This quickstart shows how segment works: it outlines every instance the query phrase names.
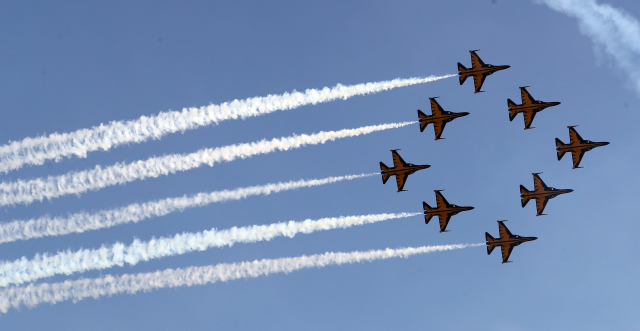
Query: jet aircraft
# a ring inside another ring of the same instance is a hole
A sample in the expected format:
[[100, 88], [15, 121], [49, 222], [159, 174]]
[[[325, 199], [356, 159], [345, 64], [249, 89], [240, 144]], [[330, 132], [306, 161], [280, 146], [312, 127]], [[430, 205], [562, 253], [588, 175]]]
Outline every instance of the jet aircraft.
[[486, 238], [487, 250], [487, 254], [490, 255], [496, 246], [500, 246], [502, 254], [502, 263], [509, 263], [513, 261], [507, 261], [514, 247], [519, 245], [524, 242], [536, 240], [538, 237], [522, 237], [517, 235], [513, 235], [509, 230], [504, 224], [503, 221], [497, 221], [499, 225], [499, 239], [493, 238], [487, 231], [485, 234]]
[[507, 65], [494, 66], [489, 64], [485, 64], [475, 52], [480, 50], [472, 50], [468, 52], [470, 52], [471, 56], [472, 68], [465, 68], [462, 64], [458, 62], [459, 77], [460, 85], [462, 85], [469, 76], [473, 76], [474, 80], [475, 92], [473, 93], [485, 92], [480, 90], [487, 76], [492, 74], [497, 71], [507, 69], [511, 67]]
[[430, 165], [415, 165], [410, 163], [406, 163], [400, 156], [396, 151], [401, 149], [397, 149], [395, 150], [391, 150], [393, 159], [394, 167], [387, 167], [384, 163], [380, 162], [381, 171], [383, 184], [387, 184], [386, 183], [390, 176], [396, 176], [396, 179], [398, 191], [396, 192], [407, 191], [403, 189], [408, 176], [419, 170], [425, 169], [430, 167]]
[[422, 133], [429, 123], [433, 123], [434, 127], [435, 136], [435, 140], [444, 139], [446, 138], [441, 138], [442, 133], [447, 123], [457, 118], [469, 115], [469, 112], [457, 112], [444, 111], [442, 107], [439, 105], [435, 99], [439, 97], [430, 97], [431, 109], [432, 115], [427, 115], [420, 110], [418, 110], [419, 122], [420, 126], [420, 130]]
[[574, 128], [578, 125], [573, 126], [568, 126], [569, 130], [570, 140], [570, 144], [564, 144], [560, 139], [556, 138], [557, 154], [558, 161], [559, 159], [560, 161], [566, 152], [572, 152], [573, 169], [580, 168], [579, 165], [583, 157], [586, 152], [591, 150], [596, 147], [605, 146], [609, 144], [609, 142], [593, 142], [588, 140], [584, 140], [577, 132]]
[[449, 232], [446, 228], [452, 216], [464, 211], [472, 210], [475, 207], [467, 206], [459, 206], [451, 204], [446, 200], [440, 192], [441, 190], [435, 190], [437, 208], [433, 208], [423, 201], [423, 205], [425, 217], [425, 224], [428, 224], [433, 216], [438, 216], [440, 225], [440, 232]]
[[542, 214], [545, 208], [547, 203], [550, 199], [554, 198], [559, 195], [569, 193], [574, 191], [571, 189], [557, 189], [547, 186], [538, 175], [542, 173], [532, 173], [534, 181], [534, 191], [530, 191], [526, 189], [523, 185], [520, 185], [521, 199], [522, 207], [524, 208], [531, 198], [536, 200], [537, 216], [547, 215], [546, 214]]
[[523, 113], [525, 126], [524, 130], [532, 129], [531, 125], [534, 118], [537, 113], [549, 107], [555, 106], [560, 104], [560, 102], [546, 102], [535, 100], [529, 93], [525, 88], [530, 86], [523, 86], [525, 87], [520, 87], [522, 104], [516, 104], [510, 99], [508, 99], [509, 116], [510, 122], [514, 119], [518, 113]]

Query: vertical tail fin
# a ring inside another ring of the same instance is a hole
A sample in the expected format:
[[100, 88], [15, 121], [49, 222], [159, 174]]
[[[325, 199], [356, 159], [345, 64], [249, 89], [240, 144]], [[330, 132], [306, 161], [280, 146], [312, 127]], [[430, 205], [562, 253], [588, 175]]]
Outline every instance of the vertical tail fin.
[[461, 86], [469, 76], [468, 74], [463, 74], [468, 70], [465, 66], [458, 62], [457, 66], [458, 64], [459, 76], [459, 80]]
[[[556, 142], [556, 146], [557, 148], [564, 147], [565, 145], [560, 139], [556, 138], [555, 140]], [[558, 150], [557, 152], [557, 156], [558, 160], [561, 160], [566, 152], [566, 150], [562, 151]]]
[[507, 100], [508, 104], [509, 112], [509, 117], [510, 121], [514, 121], [512, 120], [516, 117], [517, 113], [516, 111], [511, 108], [518, 106], [510, 99]]
[[380, 162], [380, 167], [382, 172], [382, 178], [383, 184], [387, 184], [386, 183], [391, 175], [383, 172], [389, 169], [383, 162]]
[[494, 238], [487, 232], [485, 232], [485, 235], [487, 243], [487, 254], [490, 255], [497, 245], [494, 244], [495, 238]]
[[[523, 208], [526, 206], [530, 199], [530, 197], [522, 197], [521, 199], [521, 203]], [[523, 196], [525, 193], [529, 193], [531, 191], [529, 191], [522, 185], [520, 185], [520, 192]]]
[[431, 219], [434, 215], [432, 214], [427, 213], [430, 212], [434, 209], [432, 207], [425, 202], [423, 202], [423, 208], [425, 212], [425, 224], [428, 224]]

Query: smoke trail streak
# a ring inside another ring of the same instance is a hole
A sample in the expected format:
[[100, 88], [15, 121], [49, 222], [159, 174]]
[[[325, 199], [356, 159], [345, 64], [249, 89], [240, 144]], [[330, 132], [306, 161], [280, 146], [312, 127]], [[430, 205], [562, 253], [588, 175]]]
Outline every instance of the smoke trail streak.
[[140, 204], [136, 203], [124, 207], [96, 212], [92, 214], [84, 212], [73, 214], [66, 217], [42, 217], [25, 221], [18, 220], [0, 224], [0, 243], [50, 236], [62, 235], [106, 228], [126, 223], [137, 222], [150, 218], [162, 216], [177, 211], [182, 211], [187, 208], [199, 207], [212, 203], [241, 199], [256, 195], [266, 195], [299, 188], [318, 186], [336, 182], [378, 175], [379, 173], [366, 174], [332, 177], [322, 179], [302, 180], [277, 183], [204, 193], [199, 193], [194, 195], [158, 200]]
[[149, 291], [153, 289], [200, 285], [211, 283], [222, 282], [245, 278], [255, 278], [275, 273], [287, 273], [306, 268], [319, 268], [331, 265], [351, 264], [357, 262], [370, 262], [376, 260], [400, 257], [407, 258], [412, 255], [487, 245], [484, 243], [477, 244], [463, 244], [413, 247], [396, 249], [344, 252], [328, 252], [324, 254], [286, 258], [256, 260], [252, 262], [228, 263], [199, 267], [192, 267], [181, 269], [169, 269], [149, 273], [129, 274], [118, 276], [108, 276], [92, 279], [69, 280], [64, 282], [51, 284], [33, 284], [23, 287], [16, 287], [0, 290], [0, 311], [6, 313], [10, 307], [18, 308], [22, 305], [33, 307], [42, 303], [55, 303], [68, 300], [78, 301], [90, 297], [96, 298], [123, 293], [134, 294], [141, 291]]
[[8, 205], [20, 203], [28, 204], [36, 200], [49, 199], [70, 194], [77, 194], [118, 184], [122, 184], [136, 180], [159, 176], [192, 169], [205, 164], [212, 166], [216, 163], [268, 153], [278, 150], [284, 151], [308, 145], [322, 144], [330, 140], [367, 134], [378, 131], [407, 126], [417, 122], [404, 122], [362, 127], [353, 129], [345, 129], [338, 131], [321, 132], [309, 135], [304, 134], [261, 141], [200, 150], [190, 154], [174, 154], [150, 158], [144, 161], [138, 161], [128, 164], [119, 163], [105, 168], [98, 166], [91, 170], [70, 173], [45, 179], [37, 179], [25, 181], [5, 182], [0, 183], [0, 205]]
[[265, 97], [257, 97], [215, 105], [187, 108], [177, 111], [162, 112], [157, 115], [148, 117], [144, 116], [136, 120], [126, 121], [115, 121], [106, 125], [60, 134], [56, 133], [49, 135], [15, 141], [0, 147], [0, 173], [18, 169], [26, 164], [42, 165], [46, 160], [72, 156], [85, 157], [89, 151], [106, 150], [123, 144], [140, 143], [152, 138], [156, 140], [169, 133], [188, 130], [230, 119], [245, 118], [266, 114], [279, 110], [287, 110], [310, 104], [315, 104], [388, 90], [399, 87], [430, 82], [457, 75], [446, 75], [444, 76], [431, 76], [424, 78], [412, 78], [344, 86], [339, 84], [331, 88], [317, 89], [309, 89], [304, 92], [285, 93], [281, 95], [269, 95]]
[[78, 272], [121, 266], [126, 264], [134, 265], [142, 261], [164, 257], [184, 254], [195, 251], [203, 251], [210, 248], [217, 247], [231, 246], [236, 243], [251, 243], [259, 241], [267, 241], [279, 236], [293, 237], [299, 233], [311, 233], [316, 231], [333, 229], [373, 223], [387, 220], [421, 215], [423, 213], [402, 213], [398, 214], [378, 214], [358, 216], [352, 216], [314, 220], [308, 219], [302, 222], [293, 221], [276, 223], [268, 225], [256, 225], [245, 227], [234, 227], [230, 229], [220, 231], [213, 229], [195, 233], [186, 233], [178, 234], [171, 238], [153, 238], [146, 243], [135, 239], [130, 246], [118, 242], [111, 246], [103, 246], [95, 250], [84, 249], [74, 252], [69, 250], [52, 255], [44, 254], [36, 254], [33, 260], [28, 260], [24, 257], [13, 262], [0, 262], [0, 286], [7, 286], [11, 284], [20, 284], [59, 274], [69, 275]]
[[622, 9], [614, 7], [608, 4], [599, 4], [594, 0], [537, 0], [555, 10], [578, 19], [581, 33], [592, 39], [598, 50], [603, 50], [613, 58], [617, 64], [630, 78], [637, 92], [640, 93], [640, 22], [634, 17]]

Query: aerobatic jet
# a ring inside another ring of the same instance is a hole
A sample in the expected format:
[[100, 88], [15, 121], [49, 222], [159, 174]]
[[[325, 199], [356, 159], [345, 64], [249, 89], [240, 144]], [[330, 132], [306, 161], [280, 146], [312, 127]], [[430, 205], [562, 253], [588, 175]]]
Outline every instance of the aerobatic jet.
[[459, 77], [460, 85], [462, 85], [468, 77], [473, 76], [474, 80], [475, 92], [473, 93], [485, 92], [480, 90], [487, 76], [492, 74], [497, 71], [507, 69], [511, 67], [508, 65], [504, 65], [496, 66], [488, 64], [485, 64], [475, 52], [480, 50], [470, 50], [471, 57], [472, 67], [468, 69], [458, 62]]
[[568, 126], [569, 130], [570, 140], [570, 144], [564, 144], [560, 139], [556, 138], [557, 154], [558, 161], [559, 159], [560, 161], [566, 152], [572, 152], [573, 169], [580, 168], [579, 165], [583, 157], [586, 152], [591, 150], [596, 147], [605, 146], [609, 144], [609, 142], [593, 142], [588, 140], [584, 140], [577, 132], [574, 128], [578, 125], [573, 126]]
[[427, 115], [420, 110], [418, 110], [419, 122], [420, 126], [420, 130], [422, 133], [429, 123], [433, 123], [434, 127], [435, 136], [435, 140], [444, 139], [446, 138], [441, 138], [442, 133], [447, 123], [452, 121], [457, 118], [469, 115], [469, 112], [457, 112], [444, 111], [442, 107], [438, 103], [435, 99], [439, 97], [430, 97], [431, 109], [432, 115]]
[[525, 87], [520, 87], [522, 104], [516, 104], [510, 99], [506, 100], [508, 101], [509, 118], [512, 122], [518, 113], [523, 113], [525, 126], [524, 130], [532, 129], [531, 125], [534, 118], [537, 113], [549, 107], [555, 106], [560, 104], [560, 102], [546, 102], [535, 100], [525, 88], [530, 86], [523, 86]]
[[534, 187], [534, 191], [530, 191], [526, 189], [523, 185], [520, 185], [521, 199], [523, 209], [526, 206], [530, 199], [535, 199], [536, 201], [537, 216], [547, 215], [546, 214], [542, 214], [545, 208], [547, 203], [550, 199], [554, 198], [559, 195], [569, 193], [574, 191], [571, 189], [557, 189], [547, 186], [538, 175], [542, 173], [533, 173]]
[[485, 233], [486, 237], [487, 250], [487, 254], [490, 255], [496, 246], [500, 246], [502, 254], [502, 263], [509, 263], [508, 259], [514, 247], [519, 245], [525, 242], [532, 241], [537, 239], [537, 237], [522, 237], [517, 235], [513, 235], [509, 230], [504, 224], [503, 221], [497, 221], [499, 225], [499, 238], [494, 238], [487, 232]]
[[472, 210], [475, 207], [467, 206], [460, 206], [454, 205], [449, 203], [440, 192], [441, 190], [435, 190], [437, 208], [433, 208], [423, 201], [423, 205], [425, 217], [425, 224], [428, 224], [433, 216], [438, 216], [440, 225], [440, 232], [450, 232], [446, 228], [452, 216], [464, 211]]
[[397, 149], [395, 150], [391, 150], [393, 159], [394, 166], [390, 168], [386, 166], [383, 162], [380, 162], [381, 171], [383, 184], [387, 184], [386, 183], [390, 176], [396, 176], [396, 179], [398, 191], [396, 192], [407, 191], [403, 189], [408, 176], [419, 170], [425, 169], [430, 167], [430, 165], [415, 165], [410, 163], [406, 163], [400, 156], [396, 151], [401, 149]]

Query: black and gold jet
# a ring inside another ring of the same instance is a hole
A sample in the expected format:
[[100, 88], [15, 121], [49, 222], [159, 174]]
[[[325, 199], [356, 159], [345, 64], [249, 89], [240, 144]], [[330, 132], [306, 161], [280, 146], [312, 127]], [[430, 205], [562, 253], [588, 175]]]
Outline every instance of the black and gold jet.
[[419, 122], [420, 126], [420, 130], [422, 133], [429, 123], [433, 123], [434, 127], [435, 136], [435, 140], [444, 139], [446, 138], [441, 138], [442, 133], [447, 123], [452, 121], [457, 118], [469, 115], [469, 112], [457, 112], [444, 111], [442, 107], [439, 105], [435, 99], [439, 97], [430, 97], [431, 109], [432, 115], [427, 115], [420, 110], [418, 110]]
[[532, 129], [531, 125], [534, 118], [537, 113], [549, 107], [555, 106], [560, 104], [560, 102], [546, 102], [535, 100], [529, 93], [525, 88], [530, 86], [526, 86], [524, 87], [520, 87], [522, 104], [516, 104], [510, 99], [506, 100], [508, 101], [509, 118], [512, 122], [518, 113], [523, 113], [525, 126], [524, 130]]
[[569, 130], [570, 140], [570, 144], [565, 144], [560, 140], [556, 137], [557, 157], [560, 161], [566, 152], [572, 152], [573, 169], [580, 168], [579, 165], [583, 157], [586, 152], [591, 150], [596, 147], [605, 146], [609, 144], [609, 142], [593, 142], [588, 140], [584, 140], [577, 132], [574, 128], [576, 126], [568, 126]]
[[396, 192], [407, 191], [402, 189], [406, 182], [408, 176], [419, 170], [425, 169], [430, 167], [430, 165], [415, 165], [410, 163], [406, 163], [399, 155], [396, 151], [400, 149], [395, 150], [391, 150], [393, 159], [394, 167], [388, 168], [382, 161], [380, 164], [381, 171], [383, 184], [387, 184], [386, 183], [390, 176], [396, 176], [396, 179], [398, 191]]
[[523, 208], [526, 206], [530, 199], [535, 199], [536, 201], [537, 216], [547, 215], [546, 214], [542, 214], [545, 208], [547, 203], [550, 199], [554, 198], [559, 195], [569, 193], [574, 191], [571, 189], [557, 189], [547, 186], [538, 175], [542, 173], [533, 173], [534, 187], [534, 191], [530, 191], [526, 189], [523, 185], [520, 185], [521, 199], [521, 203]]
[[435, 190], [437, 208], [433, 208], [423, 201], [423, 205], [425, 217], [425, 224], [428, 224], [433, 216], [438, 216], [440, 225], [440, 232], [450, 232], [446, 228], [452, 216], [464, 211], [472, 210], [475, 207], [467, 206], [459, 206], [451, 204], [446, 200], [440, 192], [441, 190]]
[[496, 246], [500, 246], [502, 254], [502, 263], [509, 263], [508, 259], [514, 247], [519, 245], [525, 242], [532, 241], [537, 239], [537, 237], [522, 237], [517, 235], [513, 235], [509, 230], [504, 224], [503, 221], [498, 221], [499, 227], [499, 239], [493, 238], [487, 231], [485, 234], [486, 237], [487, 253], [489, 256]]
[[480, 90], [487, 76], [492, 74], [497, 71], [507, 69], [511, 67], [507, 65], [494, 66], [489, 64], [485, 64], [475, 52], [480, 50], [471, 50], [471, 57], [472, 67], [468, 69], [458, 62], [459, 77], [460, 85], [462, 85], [468, 77], [473, 76], [474, 80], [475, 92], [473, 93], [485, 92]]

